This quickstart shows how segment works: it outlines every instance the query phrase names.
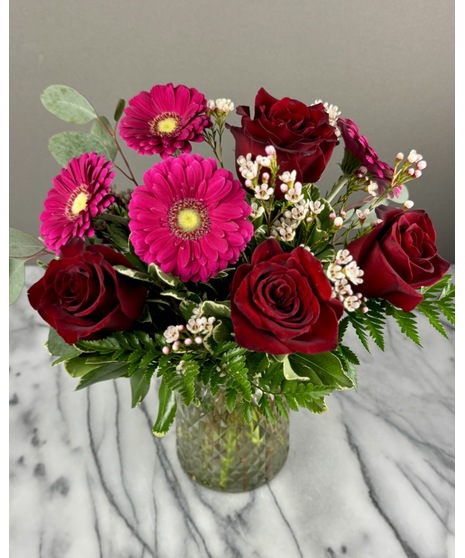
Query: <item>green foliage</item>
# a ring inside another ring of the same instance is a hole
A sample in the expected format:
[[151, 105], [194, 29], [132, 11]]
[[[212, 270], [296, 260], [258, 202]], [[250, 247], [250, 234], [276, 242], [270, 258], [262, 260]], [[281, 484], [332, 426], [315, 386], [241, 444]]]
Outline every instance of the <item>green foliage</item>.
[[81, 351], [72, 345], [67, 344], [58, 334], [55, 329], [51, 328], [50, 327], [48, 339], [46, 343], [46, 346], [51, 356], [58, 356], [59, 358], [52, 363], [52, 366], [55, 366], [79, 355]]
[[420, 289], [423, 299], [416, 309], [427, 317], [431, 325], [446, 338], [448, 337], [446, 330], [440, 320], [441, 313], [451, 325], [455, 325], [455, 286], [450, 275], [445, 275], [439, 282], [434, 285]]
[[353, 387], [352, 381], [346, 376], [341, 362], [337, 356], [329, 351], [324, 353], [308, 354], [296, 353], [289, 355], [288, 359], [292, 368], [302, 380], [305, 378], [315, 386], [332, 386], [332, 389], [344, 389]]
[[[359, 311], [349, 313], [340, 321], [340, 342], [342, 340], [348, 324], [351, 324], [365, 349], [370, 353], [369, 339], [371, 338], [380, 349], [384, 351], [384, 332], [387, 316], [392, 316], [403, 334], [421, 347], [421, 342], [418, 330], [416, 312], [405, 312], [385, 300], [377, 299], [371, 299], [367, 301], [368, 312], [364, 314]], [[443, 315], [453, 326], [455, 323], [455, 286], [451, 281], [451, 275], [447, 275], [434, 285], [420, 289], [423, 299], [417, 306], [415, 310], [425, 315], [433, 327], [447, 339], [448, 336], [441, 319]], [[348, 347], [339, 347], [339, 354], [342, 359], [346, 372], [351, 375], [351, 364], [357, 364], [349, 353]]]
[[[128, 375], [128, 368], [126, 363], [122, 362], [109, 362], [97, 366], [82, 376], [77, 388], [78, 389], [82, 389], [99, 382], [116, 379]], [[73, 361], [67, 361], [64, 368], [66, 368], [68, 364]], [[81, 358], [80, 356], [75, 358]]]
[[44, 249], [44, 245], [42, 241], [20, 230], [9, 227], [9, 258], [28, 259], [39, 255]]
[[223, 317], [229, 318], [231, 314], [230, 301], [218, 302], [214, 302], [207, 300], [202, 303], [201, 307], [201, 311], [208, 316], [211, 316], [221, 318], [225, 318]]
[[[386, 312], [389, 305], [386, 301], [379, 299], [369, 299], [366, 304], [368, 308], [368, 312], [364, 313], [359, 310], [353, 312], [349, 312], [342, 322], [346, 322], [351, 324], [365, 349], [370, 352], [369, 338], [371, 338], [380, 349], [384, 351], [385, 347], [384, 336], [384, 331], [386, 323]], [[347, 323], [344, 323], [344, 332]]]
[[69, 375], [80, 379], [77, 389], [85, 388], [95, 383], [121, 377], [129, 377], [130, 381], [132, 397], [132, 405], [136, 406], [144, 399], [150, 388], [151, 379], [156, 369], [158, 358], [162, 355], [158, 342], [154, 337], [143, 331], [126, 332], [116, 333], [102, 339], [92, 340], [82, 340], [74, 345], [68, 345], [51, 327], [47, 345], [49, 352], [54, 356], [59, 356], [52, 365], [63, 364]]
[[160, 268], [160, 267], [153, 263], [151, 263], [148, 268], [148, 271], [151, 276], [156, 277], [163, 283], [170, 286], [174, 288], [183, 290], [185, 287], [183, 283], [176, 277], [171, 274], [164, 273]]
[[318, 414], [326, 411], [327, 407], [324, 398], [337, 388], [336, 386], [316, 386], [309, 382], [308, 383], [300, 382], [285, 382], [283, 386], [283, 394], [286, 402], [291, 410], [298, 411], [300, 407], [306, 408], [312, 412]]
[[168, 387], [166, 382], [163, 377], [158, 390], [158, 396], [159, 404], [157, 417], [154, 425], [152, 429], [153, 434], [158, 437], [163, 437], [169, 430], [175, 418], [177, 405], [175, 395], [172, 389]]
[[9, 304], [12, 305], [20, 296], [24, 286], [25, 278], [25, 270], [24, 266], [27, 260], [40, 255], [44, 250], [44, 245], [42, 241], [20, 230], [9, 227]]
[[191, 354], [172, 354], [161, 356], [158, 362], [158, 376], [162, 378], [167, 388], [174, 392], [177, 392], [185, 405], [190, 405], [195, 399], [195, 381], [200, 371], [199, 364]]
[[216, 393], [220, 385], [224, 386], [226, 390], [226, 403], [229, 411], [232, 412], [238, 401], [243, 401], [250, 402], [252, 395], [252, 387], [248, 376], [249, 370], [247, 366], [247, 351], [232, 341], [220, 343], [216, 346], [201, 370], [200, 378], [205, 385], [210, 385], [212, 393]]
[[117, 104], [114, 114], [114, 119], [117, 123], [121, 118], [125, 107], [125, 101], [124, 99], [120, 99]]
[[99, 117], [100, 119], [95, 122], [92, 127], [90, 133], [98, 139], [105, 148], [109, 158], [114, 161], [117, 155], [117, 146], [114, 139], [111, 134], [111, 125], [107, 118], [103, 117]]
[[113, 151], [94, 134], [85, 132], [69, 131], [71, 132], [62, 132], [55, 135], [50, 138], [48, 144], [49, 151], [58, 163], [64, 168], [72, 158], [78, 157], [84, 153], [95, 152], [98, 154], [104, 154], [108, 159], [112, 159], [112, 155]]
[[393, 306], [389, 310], [390, 315], [394, 318], [403, 334], [405, 335], [421, 347], [421, 344], [417, 327], [415, 314], [409, 312], [405, 312]]
[[54, 115], [64, 121], [77, 124], [85, 124], [98, 117], [94, 109], [87, 99], [74, 89], [68, 86], [62, 85], [51, 85], [44, 90], [41, 96], [41, 102], [46, 109]]
[[24, 260], [9, 258], [9, 305], [14, 304], [21, 294], [24, 286], [25, 279], [25, 275]]
[[338, 358], [343, 368], [345, 374], [351, 381], [355, 389], [359, 388], [358, 387], [357, 376], [357, 367], [360, 363], [359, 359], [353, 351], [349, 347], [342, 344], [339, 344], [338, 348], [333, 352]]

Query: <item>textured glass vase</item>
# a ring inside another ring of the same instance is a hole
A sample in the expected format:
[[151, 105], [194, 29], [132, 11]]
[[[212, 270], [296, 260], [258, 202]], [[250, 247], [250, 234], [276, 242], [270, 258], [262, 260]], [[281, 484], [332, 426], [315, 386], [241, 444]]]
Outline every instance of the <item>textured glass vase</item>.
[[212, 489], [225, 492], [239, 492], [252, 490], [271, 480], [281, 470], [287, 459], [289, 443], [289, 421], [276, 414], [276, 424], [270, 424], [256, 407], [255, 416], [251, 423], [247, 423], [240, 412], [229, 413], [225, 404], [225, 394], [222, 389], [213, 397], [209, 390], [202, 386], [199, 395], [201, 402], [199, 407], [192, 404], [187, 407], [179, 400], [176, 418], [176, 436], [177, 452], [180, 463], [187, 474], [196, 482]]

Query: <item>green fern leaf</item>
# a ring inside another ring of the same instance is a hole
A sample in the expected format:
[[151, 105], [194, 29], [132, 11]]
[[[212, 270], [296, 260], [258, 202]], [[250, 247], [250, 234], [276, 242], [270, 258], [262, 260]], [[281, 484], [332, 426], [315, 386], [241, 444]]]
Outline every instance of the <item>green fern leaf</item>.
[[363, 314], [356, 312], [351, 312], [347, 317], [349, 321], [354, 329], [360, 341], [365, 349], [370, 353], [370, 347], [369, 347], [367, 331], [366, 326], [366, 322], [364, 318]]
[[402, 333], [404, 334], [421, 347], [421, 343], [417, 327], [416, 320], [416, 316], [411, 312], [403, 312], [392, 305], [390, 312], [393, 317], [396, 321]]

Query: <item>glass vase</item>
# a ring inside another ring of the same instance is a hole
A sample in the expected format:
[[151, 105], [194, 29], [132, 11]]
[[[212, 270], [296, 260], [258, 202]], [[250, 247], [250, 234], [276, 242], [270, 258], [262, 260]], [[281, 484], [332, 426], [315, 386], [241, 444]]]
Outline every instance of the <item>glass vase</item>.
[[176, 439], [177, 453], [180, 463], [184, 470], [195, 482], [212, 489], [224, 492], [241, 492], [255, 489], [274, 478], [286, 462], [289, 445], [289, 420], [275, 413], [276, 421], [273, 425], [260, 413], [259, 408], [255, 406], [252, 421], [248, 424], [239, 411], [228, 412], [225, 402], [225, 391], [221, 388], [214, 397], [206, 386], [201, 386], [198, 394], [201, 403], [198, 407], [193, 404], [186, 406], [178, 399], [176, 419]]

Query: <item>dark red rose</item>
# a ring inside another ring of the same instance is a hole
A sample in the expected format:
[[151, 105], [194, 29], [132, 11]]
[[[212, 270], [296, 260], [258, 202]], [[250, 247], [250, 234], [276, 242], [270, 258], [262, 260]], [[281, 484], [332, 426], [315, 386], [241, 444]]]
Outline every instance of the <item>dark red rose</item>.
[[237, 107], [237, 114], [242, 116], [241, 127], [228, 126], [236, 141], [236, 159], [240, 156], [246, 156], [249, 152], [255, 157], [260, 154], [265, 156], [265, 147], [272, 144], [277, 152], [277, 156], [280, 172], [297, 170], [297, 180], [305, 183], [317, 181], [325, 169], [337, 142], [337, 138], [334, 127], [329, 123], [329, 117], [322, 103], [312, 106], [308, 106], [297, 100], [286, 98], [278, 100], [270, 95], [262, 87], [257, 94], [255, 101], [255, 117], [251, 119], [249, 107], [241, 106]]
[[443, 277], [450, 265], [446, 260], [439, 256], [435, 243], [436, 234], [431, 221], [425, 211], [395, 209], [383, 206], [377, 209], [377, 214], [383, 221], [368, 234], [350, 243], [347, 247], [359, 266], [364, 272], [362, 284], [358, 286], [358, 290], [368, 297], [382, 297], [404, 311], [411, 311], [420, 303], [423, 297], [416, 289], [434, 284]]
[[122, 255], [108, 247], [99, 245], [85, 246], [83, 240], [75, 240], [62, 247], [59, 259], [51, 261], [43, 277], [28, 290], [29, 301], [32, 306], [50, 326], [54, 328], [67, 343], [75, 343], [81, 339], [95, 339], [103, 337], [111, 332], [129, 329], [140, 315], [146, 298], [147, 288], [139, 282], [115, 271], [112, 266], [117, 264], [132, 267], [129, 261]]
[[330, 351], [336, 348], [338, 343], [338, 322], [343, 310], [342, 304], [331, 296], [331, 285], [324, 272], [321, 262], [302, 247], [295, 248], [291, 253], [284, 253], [276, 240], [270, 239], [259, 245], [253, 254], [251, 264], [242, 264], [235, 272], [231, 288], [231, 318], [233, 323], [236, 343], [241, 346], [254, 351], [275, 354], [288, 354], [296, 352], [311, 354]]

